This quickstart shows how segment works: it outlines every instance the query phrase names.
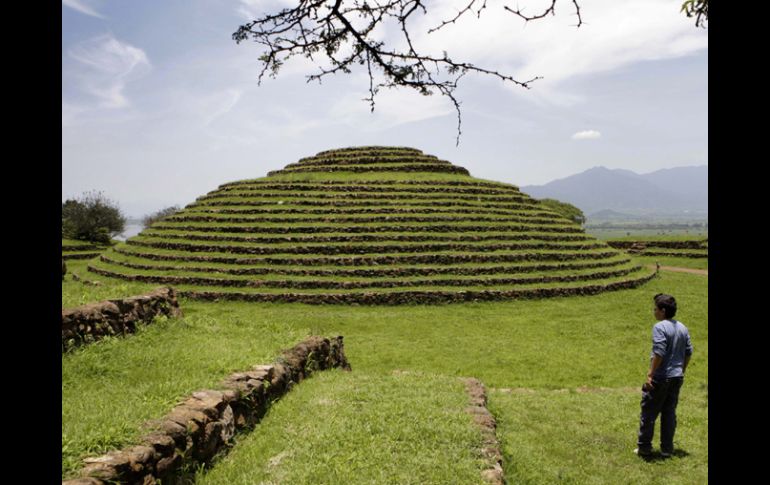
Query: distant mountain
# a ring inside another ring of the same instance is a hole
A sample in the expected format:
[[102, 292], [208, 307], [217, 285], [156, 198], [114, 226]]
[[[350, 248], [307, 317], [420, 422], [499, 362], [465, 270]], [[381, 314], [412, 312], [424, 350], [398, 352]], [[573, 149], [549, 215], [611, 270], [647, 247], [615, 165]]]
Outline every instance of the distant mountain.
[[608, 209], [606, 209], [593, 213], [585, 214], [589, 219], [597, 219], [609, 221], [614, 220], [628, 221], [629, 220], [638, 220], [643, 218], [640, 216], [626, 213], [622, 213]]
[[[708, 165], [657, 170], [648, 174], [638, 174], [629, 170], [596, 167], [575, 175], [553, 181], [544, 185], [533, 185], [520, 187], [522, 191], [537, 199], [551, 198], [570, 203], [578, 207], [590, 218], [604, 211], [622, 212], [628, 215], [664, 215], [690, 213], [705, 215], [708, 211]], [[611, 218], [618, 216], [611, 213], [606, 213]]]

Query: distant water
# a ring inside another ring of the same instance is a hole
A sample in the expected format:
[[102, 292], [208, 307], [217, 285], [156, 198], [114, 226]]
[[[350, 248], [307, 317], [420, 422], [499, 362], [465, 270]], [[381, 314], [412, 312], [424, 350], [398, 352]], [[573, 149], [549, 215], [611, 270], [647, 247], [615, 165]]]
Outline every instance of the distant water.
[[120, 241], [124, 241], [131, 237], [136, 235], [143, 230], [143, 225], [140, 221], [140, 223], [127, 223], [125, 227], [125, 231], [121, 234], [113, 238]]

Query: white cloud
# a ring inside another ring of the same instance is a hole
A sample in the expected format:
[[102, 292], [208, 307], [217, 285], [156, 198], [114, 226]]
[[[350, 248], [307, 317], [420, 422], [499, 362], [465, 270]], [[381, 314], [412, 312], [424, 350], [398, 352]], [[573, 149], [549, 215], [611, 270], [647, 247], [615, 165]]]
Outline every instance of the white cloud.
[[236, 10], [242, 17], [249, 21], [253, 20], [268, 13], [274, 13], [284, 8], [297, 6], [297, 0], [239, 0], [240, 4]]
[[601, 133], [595, 130], [584, 130], [586, 131], [581, 131], [574, 134], [570, 137], [574, 140], [597, 139], [601, 137]]
[[[677, 5], [669, 0], [581, 0], [580, 4], [583, 26], [575, 28], [576, 18], [571, 2], [557, 2], [557, 15], [527, 23], [502, 9], [500, 4], [490, 4], [479, 20], [474, 14], [431, 34], [426, 33], [429, 28], [438, 26], [441, 19], [452, 18], [458, 10], [459, 1], [444, 2], [431, 8], [428, 16], [415, 22], [413, 39], [418, 48], [440, 55], [444, 49], [457, 61], [463, 61], [511, 75], [522, 82], [540, 75], [544, 78], [531, 84], [531, 91], [509, 84], [511, 91], [531, 99], [535, 90], [546, 95], [563, 91], [569, 80], [578, 76], [609, 71], [640, 61], [666, 59], [688, 55], [708, 47], [707, 31], [693, 27], [692, 20], [680, 13]], [[538, 3], [533, 0], [526, 0], [526, 13], [532, 14], [538, 11]]]
[[85, 0], [62, 0], [62, 4], [79, 12], [87, 15], [99, 18], [104, 18], [104, 16], [97, 12], [90, 4], [93, 1]]
[[78, 80], [78, 86], [82, 91], [98, 100], [98, 107], [105, 108], [123, 108], [131, 105], [124, 92], [128, 82], [147, 71], [151, 66], [146, 54], [143, 50], [117, 40], [109, 35], [102, 35], [76, 45], [68, 51], [69, 57], [77, 62], [70, 73]]
[[[362, 99], [368, 95], [368, 91], [360, 91], [356, 93], [348, 93], [342, 96], [342, 99], [333, 105], [330, 111], [331, 118], [335, 121], [341, 121], [353, 126], [370, 128], [376, 131], [387, 129], [403, 124], [429, 119], [454, 113], [454, 108], [449, 99], [437, 94], [430, 96], [424, 96], [410, 90], [404, 89], [386, 89], [379, 92], [375, 97], [375, 110], [371, 112], [369, 102]], [[351, 85], [360, 88], [368, 85], [368, 78], [364, 76], [357, 76], [358, 81]]]

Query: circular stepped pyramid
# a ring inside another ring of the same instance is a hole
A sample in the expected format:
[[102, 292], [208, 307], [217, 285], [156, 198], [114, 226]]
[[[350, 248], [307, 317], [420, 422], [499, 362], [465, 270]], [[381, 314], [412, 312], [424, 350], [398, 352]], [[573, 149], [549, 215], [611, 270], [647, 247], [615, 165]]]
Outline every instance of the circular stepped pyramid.
[[174, 285], [182, 296], [198, 299], [373, 304], [436, 303], [579, 295], [638, 286], [655, 275], [631, 262], [627, 255], [584, 233], [581, 227], [545, 208], [512, 185], [471, 178], [467, 170], [411, 148], [363, 147], [325, 151], [259, 179], [227, 183], [106, 253], [89, 265], [89, 270], [104, 276]]

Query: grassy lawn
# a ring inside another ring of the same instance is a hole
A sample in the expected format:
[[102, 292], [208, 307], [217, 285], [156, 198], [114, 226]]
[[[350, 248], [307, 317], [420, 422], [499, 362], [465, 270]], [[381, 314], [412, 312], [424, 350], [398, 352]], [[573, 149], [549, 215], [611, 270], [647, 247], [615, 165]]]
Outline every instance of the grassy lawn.
[[647, 256], [633, 255], [632, 259], [642, 265], [648, 265], [658, 263], [662, 266], [669, 266], [704, 270], [708, 270], [708, 258], [693, 258], [669, 256]]
[[243, 437], [232, 452], [209, 470], [198, 474], [196, 483], [208, 485], [219, 484], [227, 485], [263, 483], [318, 484], [475, 484], [482, 485], [480, 456], [481, 436], [464, 409], [469, 403], [463, 384], [457, 379], [425, 374], [376, 375], [360, 372], [333, 371], [320, 374], [303, 383], [271, 408], [268, 415], [254, 432]]
[[[273, 360], [281, 348], [288, 348], [308, 334], [343, 335], [353, 373], [322, 373], [301, 384], [274, 406], [254, 432], [243, 436], [228, 457], [201, 478], [203, 483], [474, 483], [478, 472], [471, 434], [454, 411], [465, 394], [454, 383], [453, 376], [475, 376], [491, 388], [528, 390], [490, 393], [490, 407], [498, 420], [508, 483], [704, 483], [708, 468], [707, 443], [708, 322], [707, 276], [663, 273], [640, 288], [587, 297], [435, 306], [312, 306], [296, 304], [207, 303], [181, 300], [185, 318], [160, 322], [134, 336], [103, 341], [62, 356], [62, 419], [63, 477], [77, 469], [79, 458], [131, 443], [143, 421], [161, 416], [190, 391], [212, 386], [230, 372]], [[686, 453], [666, 461], [643, 462], [632, 454], [638, 422], [639, 390], [649, 362], [653, 294], [671, 292], [681, 305], [677, 316], [690, 328], [695, 352], [682, 395], [676, 445]], [[114, 296], [135, 294], [158, 285], [133, 285], [84, 272], [80, 274], [104, 282], [99, 288], [68, 280], [63, 283], [63, 306]], [[414, 436], [414, 430], [433, 429], [424, 442]], [[600, 392], [575, 393], [580, 387], [608, 389]], [[396, 369], [411, 371], [405, 377], [393, 376]], [[328, 410], [327, 401], [340, 403]]]
[[[635, 447], [639, 416], [640, 385], [634, 388], [544, 390], [540, 389], [496, 390], [490, 394], [490, 409], [498, 418], [498, 435], [503, 448], [505, 474], [508, 483], [517, 484], [689, 484], [698, 485], [708, 483], [708, 411], [707, 384], [697, 377], [686, 381], [680, 395], [677, 432], [675, 438], [677, 449], [674, 458], [665, 460], [656, 455], [648, 462], [631, 453]], [[659, 427], [655, 434], [654, 447], [658, 447]]]

